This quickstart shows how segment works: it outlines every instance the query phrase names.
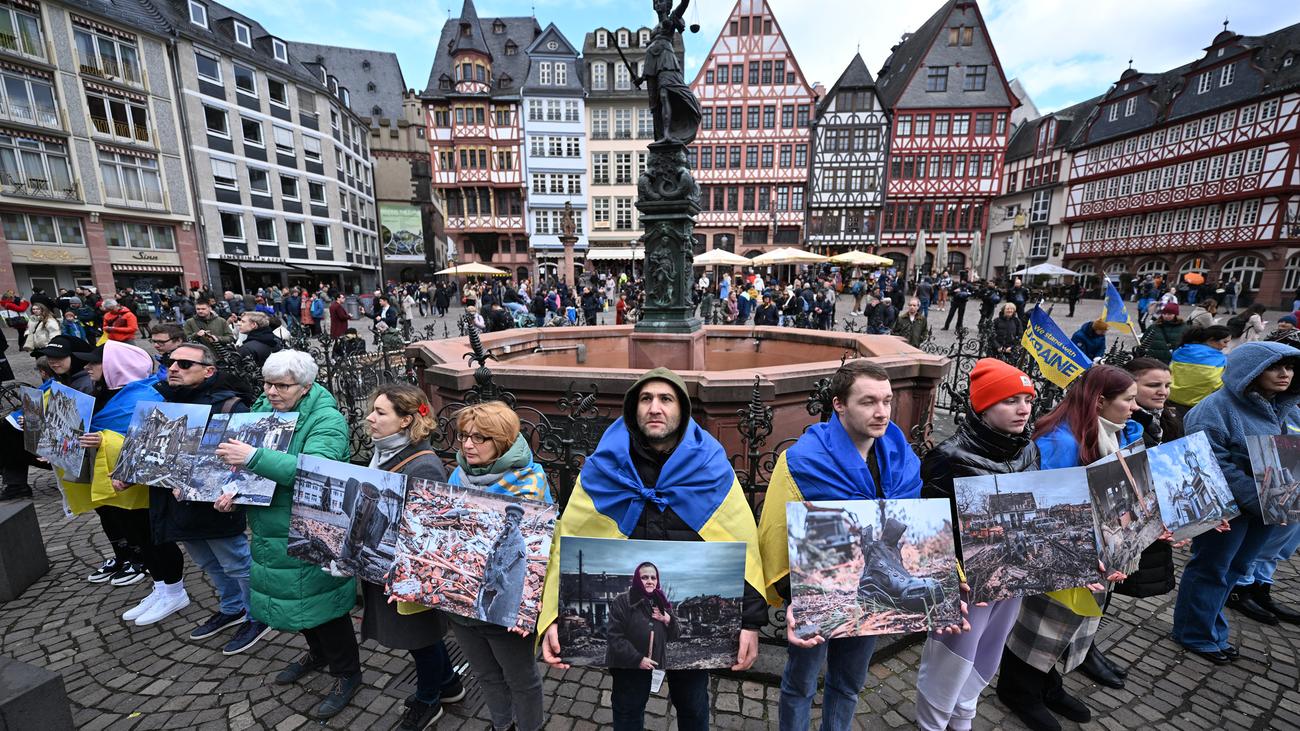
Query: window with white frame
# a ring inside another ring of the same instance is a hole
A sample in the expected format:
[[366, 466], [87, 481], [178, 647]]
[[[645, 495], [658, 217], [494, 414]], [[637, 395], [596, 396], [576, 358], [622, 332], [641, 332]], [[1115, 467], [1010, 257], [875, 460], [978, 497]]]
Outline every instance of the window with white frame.
[[222, 78], [220, 62], [218, 58], [212, 55], [196, 50], [195, 54], [197, 74], [200, 78], [218, 84], [222, 84]]
[[568, 65], [564, 62], [556, 62], [554, 68], [555, 85], [562, 86], [567, 84], [567, 71]]
[[257, 239], [260, 244], [276, 244], [277, 242], [274, 219], [270, 218], [257, 217], [255, 220], [255, 228]]
[[303, 135], [303, 146], [304, 156], [308, 161], [321, 162], [321, 139], [307, 135]]
[[1219, 282], [1225, 282], [1230, 278], [1236, 278], [1240, 284], [1239, 291], [1253, 291], [1258, 289], [1264, 270], [1263, 262], [1256, 256], [1243, 255], [1235, 257], [1224, 264], [1221, 270]]
[[275, 125], [273, 127], [274, 140], [277, 152], [292, 156], [295, 152], [294, 135], [292, 129]]
[[596, 48], [608, 48], [608, 32], [600, 29], [596, 34]]
[[593, 109], [590, 114], [591, 122], [591, 131], [594, 139], [608, 139], [610, 130], [609, 125], [609, 109]]
[[1265, 148], [1261, 147], [1249, 150], [1246, 155], [1245, 170], [1245, 174], [1252, 174], [1259, 173], [1262, 169], [1265, 151]]
[[242, 46], [252, 48], [251, 32], [249, 26], [237, 20], [233, 22], [236, 43]]
[[629, 39], [628, 31], [624, 30], [619, 30], [617, 33], [617, 45], [624, 48], [628, 47]]
[[539, 83], [543, 85], [550, 85], [552, 76], [552, 63], [544, 61], [539, 63]]
[[607, 86], [607, 66], [603, 63], [598, 62], [593, 64], [591, 69], [592, 85], [594, 90], [606, 90]]
[[278, 39], [272, 39], [273, 56], [278, 61], [286, 63], [288, 62], [288, 58], [287, 45], [282, 41]]
[[1235, 74], [1235, 63], [1230, 63], [1223, 66], [1220, 73], [1219, 84], [1220, 87], [1224, 87], [1232, 84]]
[[575, 100], [566, 100], [564, 103], [564, 121], [569, 122], [580, 122], [579, 103]]
[[1246, 226], [1253, 226], [1257, 224], [1260, 210], [1260, 200], [1256, 199], [1244, 201], [1242, 208], [1241, 225]]
[[1284, 271], [1284, 275], [1283, 292], [1292, 292], [1300, 288], [1300, 252], [1290, 256], [1287, 260]]
[[610, 199], [607, 197], [598, 197], [593, 199], [593, 226], [601, 228], [608, 228], [610, 221]]
[[233, 72], [236, 90], [240, 93], [251, 96], [256, 97], [257, 95], [256, 75], [253, 69], [236, 64], [233, 64]]
[[1107, 119], [1112, 122], [1118, 119], [1119, 106], [1117, 102], [1109, 106], [1108, 111], [1108, 115]]
[[624, 65], [614, 65], [614, 90], [619, 91], [625, 91], [631, 89], [631, 79], [628, 68]]
[[219, 216], [223, 240], [244, 244], [243, 225], [243, 219], [241, 214], [237, 212], [224, 211], [220, 211]]
[[1206, 93], [1210, 90], [1212, 83], [1212, 72], [1207, 72], [1199, 75], [1198, 79], [1197, 94], [1202, 94]]
[[296, 176], [282, 174], [280, 177], [281, 198], [294, 201], [300, 200], [299, 180]]
[[236, 165], [232, 162], [218, 159], [213, 159], [211, 162], [211, 169], [215, 187], [238, 190], [238, 177]]
[[305, 247], [304, 230], [304, 224], [299, 221], [286, 221], [286, 241], [290, 247]]
[[164, 206], [164, 200], [157, 158], [116, 153], [100, 149], [98, 155], [104, 195], [107, 202], [122, 205], [158, 208]]
[[268, 170], [248, 166], [247, 170], [250, 190], [254, 193], [270, 196], [270, 174]]
[[227, 116], [227, 112], [223, 109], [205, 105], [204, 111], [206, 131], [210, 134], [225, 137], [230, 137]]
[[1036, 258], [1045, 258], [1049, 255], [1051, 234], [1051, 228], [1046, 226], [1036, 228], [1032, 229], [1030, 251], [1029, 256]]
[[618, 197], [615, 201], [615, 224], [614, 228], [617, 230], [632, 230], [632, 198], [628, 197]]
[[309, 194], [309, 198], [312, 203], [324, 205], [326, 202], [326, 189], [324, 183], [309, 180], [308, 184]]
[[0, 6], [0, 39], [7, 50], [39, 58], [45, 59], [45, 47], [39, 15], [25, 12], [16, 7]]
[[73, 246], [85, 246], [85, 241], [80, 218], [32, 214], [10, 213], [0, 213], [0, 220], [5, 238], [12, 243], [31, 243]]
[[[74, 40], [81, 70], [105, 78], [124, 81], [139, 86], [143, 81], [138, 53], [135, 43], [124, 39], [120, 36], [97, 32], [81, 27], [74, 27]], [[0, 27], [0, 45], [10, 30]], [[0, 25], [5, 20], [3, 9], [0, 9]]]
[[190, 0], [189, 5], [189, 12], [190, 22], [196, 25], [206, 28], [208, 27], [208, 16], [206, 6], [202, 3], [195, 0]]
[[331, 249], [330, 230], [327, 225], [315, 224], [313, 227], [315, 246], [319, 249]]
[[1131, 97], [1125, 101], [1124, 116], [1127, 117], [1133, 116], [1134, 112], [1135, 114], [1137, 97]]
[[11, 185], [24, 184], [27, 190], [42, 191], [75, 192], [75, 186], [72, 180], [70, 164], [66, 145], [50, 141], [42, 141], [9, 134], [0, 134], [0, 171]]
[[1150, 276], [1165, 275], [1168, 271], [1168, 266], [1163, 260], [1151, 260], [1143, 263], [1137, 270], [1136, 274], [1139, 279], [1149, 274]]
[[1030, 215], [1030, 224], [1039, 224], [1046, 223], [1049, 215], [1051, 190], [1049, 189], [1035, 191], [1032, 197]]
[[267, 78], [268, 96], [272, 104], [284, 107], [288, 107], [287, 85], [283, 82], [275, 79]]

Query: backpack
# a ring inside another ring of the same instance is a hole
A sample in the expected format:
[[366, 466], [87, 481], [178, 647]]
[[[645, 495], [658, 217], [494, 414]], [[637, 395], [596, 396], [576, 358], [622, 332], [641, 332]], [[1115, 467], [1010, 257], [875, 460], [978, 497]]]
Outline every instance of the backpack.
[[851, 288], [851, 292], [854, 296], [858, 296], [862, 294], [863, 290], [863, 286], [861, 280], [855, 281]]
[[313, 318], [321, 318], [325, 313], [324, 301], [319, 298], [314, 298], [310, 308], [310, 313]]
[[1248, 320], [1252, 313], [1248, 310], [1235, 315], [1227, 321], [1226, 325], [1230, 332], [1232, 338], [1240, 338], [1244, 333]]

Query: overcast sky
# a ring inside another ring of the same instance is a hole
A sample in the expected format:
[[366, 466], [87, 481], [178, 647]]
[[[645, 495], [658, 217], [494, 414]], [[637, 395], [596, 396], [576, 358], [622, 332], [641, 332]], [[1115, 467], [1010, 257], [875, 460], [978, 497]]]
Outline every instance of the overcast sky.
[[[1269, 0], [1111, 0], [985, 0], [980, 5], [1008, 79], [1018, 77], [1042, 112], [1058, 109], [1104, 92], [1133, 59], [1135, 69], [1162, 72], [1197, 58], [1228, 17], [1232, 31], [1258, 36], [1300, 21], [1300, 3]], [[381, 0], [358, 4], [355, 0], [225, 0], [226, 4], [257, 19], [273, 33], [292, 40], [397, 52], [408, 87], [425, 87], [439, 31], [449, 12], [459, 15], [463, 0]], [[808, 80], [831, 85], [859, 49], [873, 76], [903, 32], [914, 30], [941, 5], [939, 1], [899, 3], [880, 0], [768, 0]], [[597, 27], [640, 26], [653, 19], [650, 0], [477, 0], [480, 17], [536, 15], [542, 27], [554, 21], [579, 49], [585, 33]], [[687, 22], [700, 22], [701, 32], [687, 37], [687, 65], [692, 76], [708, 53], [735, 0], [696, 0], [697, 7], [687, 11]], [[830, 28], [831, 17], [847, 21]]]

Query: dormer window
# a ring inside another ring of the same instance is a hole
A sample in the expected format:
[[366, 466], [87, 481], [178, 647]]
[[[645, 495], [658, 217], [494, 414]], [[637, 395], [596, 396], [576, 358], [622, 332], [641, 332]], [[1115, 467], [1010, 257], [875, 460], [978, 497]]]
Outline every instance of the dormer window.
[[628, 46], [629, 36], [628, 31], [624, 30], [619, 30], [617, 37], [617, 43], [619, 47], [624, 48]]
[[468, 38], [472, 36], [471, 24], [462, 22], [460, 25], [460, 33], [461, 37]]
[[1294, 54], [1287, 54], [1284, 58], [1282, 62], [1282, 67], [1285, 68], [1292, 66], [1295, 58]]
[[639, 47], [646, 47], [649, 45], [650, 37], [650, 31], [647, 29], [643, 29], [639, 31]]
[[608, 48], [608, 33], [602, 29], [596, 32], [596, 48]]
[[496, 19], [493, 24], [493, 34], [501, 34], [505, 33], [506, 29], [505, 23], [499, 19]]
[[249, 26], [239, 21], [234, 21], [235, 40], [240, 45], [251, 48], [252, 44], [251, 38], [251, 34]]
[[342, 101], [346, 106], [350, 106], [350, 94], [348, 89], [344, 88], [339, 88], [339, 95]]
[[364, 70], [369, 71], [371, 68], [371, 62], [368, 60], [363, 60], [361, 65]]
[[372, 93], [376, 91], [376, 85], [372, 82], [368, 82], [367, 85], [367, 91]]
[[378, 106], [374, 106], [371, 111], [372, 117], [382, 117], [382, 109]]
[[206, 6], [202, 3], [195, 0], [190, 0], [189, 4], [190, 22], [204, 28], [208, 28], [208, 18]]
[[452, 89], [452, 80], [449, 75], [443, 74], [439, 79], [439, 89]]
[[516, 55], [518, 50], [518, 46], [512, 40], [508, 40], [505, 46], [505, 52], [507, 56], [512, 56]]
[[512, 83], [512, 77], [507, 74], [503, 74], [499, 79], [498, 84], [499, 88], [508, 88]]
[[273, 54], [276, 60], [283, 63], [288, 63], [288, 58], [287, 45], [282, 41], [278, 39], [272, 39]]

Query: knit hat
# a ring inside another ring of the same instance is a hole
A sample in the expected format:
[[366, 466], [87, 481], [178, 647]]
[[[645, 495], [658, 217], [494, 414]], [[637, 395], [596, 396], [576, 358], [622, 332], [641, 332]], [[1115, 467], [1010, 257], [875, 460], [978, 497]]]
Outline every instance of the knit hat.
[[1180, 308], [1178, 304], [1174, 302], [1167, 302], [1161, 309], [1161, 314], [1169, 314], [1178, 315], [1180, 312]]
[[1299, 323], [1296, 316], [1292, 314], [1287, 314], [1289, 315], [1284, 315], [1278, 318], [1278, 322], [1281, 323], [1285, 322], [1295, 326]]
[[976, 362], [970, 373], [969, 399], [974, 413], [981, 413], [1000, 401], [1019, 394], [1036, 395], [1033, 383], [1027, 375], [1018, 369], [1000, 360], [992, 358], [984, 358]]

